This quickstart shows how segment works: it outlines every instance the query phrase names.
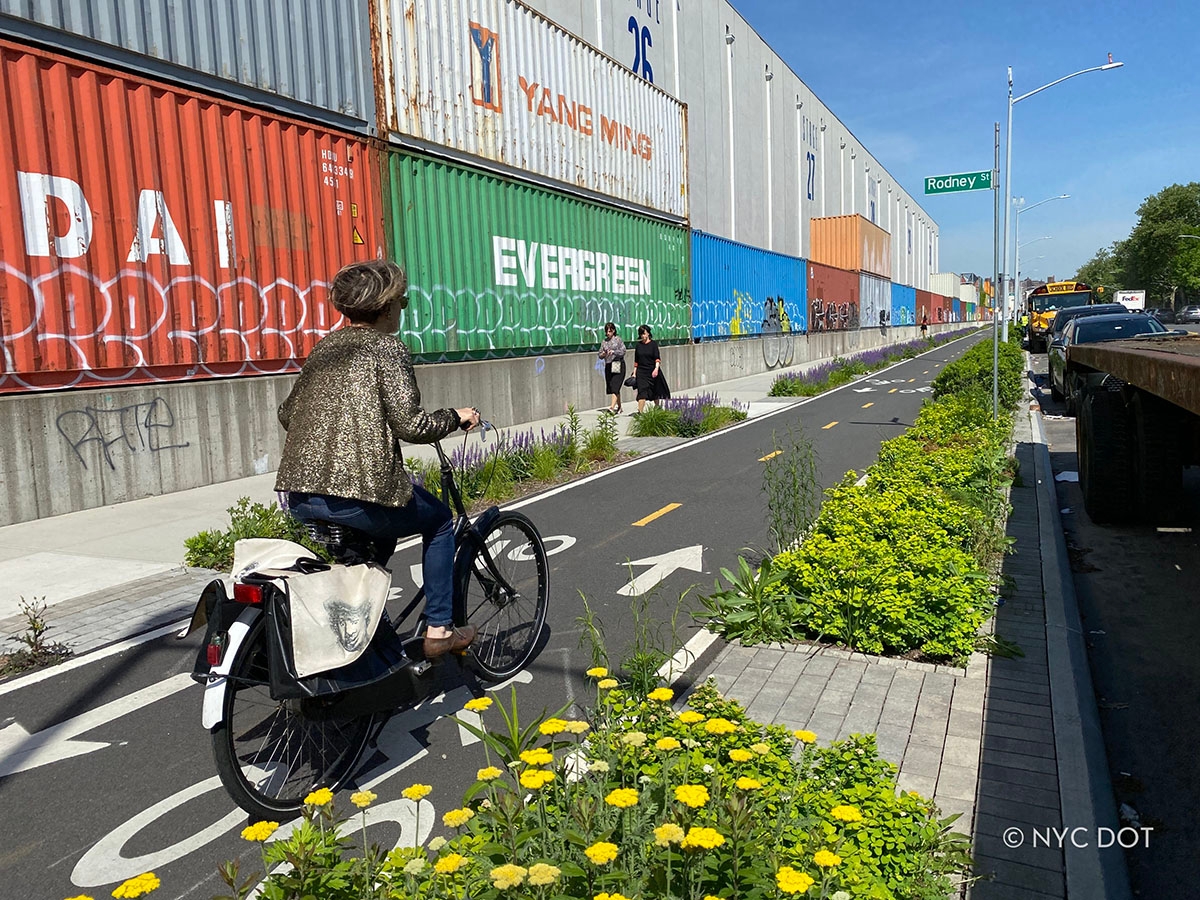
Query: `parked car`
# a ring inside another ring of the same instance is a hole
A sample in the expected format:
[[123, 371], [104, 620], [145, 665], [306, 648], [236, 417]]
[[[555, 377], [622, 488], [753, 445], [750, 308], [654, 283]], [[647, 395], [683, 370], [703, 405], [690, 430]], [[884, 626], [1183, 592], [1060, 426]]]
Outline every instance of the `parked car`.
[[1188, 305], [1179, 311], [1175, 319], [1176, 322], [1181, 324], [1188, 323], [1200, 323], [1200, 305]]
[[1147, 309], [1145, 312], [1157, 319], [1161, 322], [1171, 324], [1176, 323], [1176, 315], [1172, 307], [1161, 307]]
[[1067, 324], [1061, 335], [1050, 343], [1048, 351], [1049, 379], [1051, 396], [1057, 400], [1065, 399], [1068, 413], [1073, 414], [1076, 407], [1077, 387], [1069, 382], [1067, 370], [1067, 355], [1069, 347], [1081, 344], [1123, 339], [1142, 334], [1164, 334], [1169, 332], [1156, 317], [1142, 314], [1126, 313], [1074, 317]]
[[1075, 318], [1084, 316], [1118, 314], [1129, 314], [1129, 310], [1119, 303], [1105, 303], [1060, 309], [1056, 312], [1047, 338], [1048, 342], [1056, 341], [1061, 336], [1067, 324]]

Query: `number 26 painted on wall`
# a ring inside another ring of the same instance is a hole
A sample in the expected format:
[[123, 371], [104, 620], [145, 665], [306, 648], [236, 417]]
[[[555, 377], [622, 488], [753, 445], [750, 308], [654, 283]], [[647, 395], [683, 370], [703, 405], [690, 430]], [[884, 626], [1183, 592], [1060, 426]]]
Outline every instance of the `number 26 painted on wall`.
[[651, 33], [648, 27], [640, 26], [635, 16], [630, 16], [628, 23], [628, 30], [634, 37], [634, 59], [631, 67], [634, 73], [638, 74], [650, 83], [654, 83], [653, 71], [648, 56], [648, 49], [653, 46]]

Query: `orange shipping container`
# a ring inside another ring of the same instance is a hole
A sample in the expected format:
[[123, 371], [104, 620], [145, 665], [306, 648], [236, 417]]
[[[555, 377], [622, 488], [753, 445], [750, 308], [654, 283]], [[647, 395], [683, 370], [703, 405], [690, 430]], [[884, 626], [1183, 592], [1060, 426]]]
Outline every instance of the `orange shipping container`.
[[0, 257], [0, 392], [278, 372], [295, 369], [316, 341], [338, 323], [325, 295], [332, 276], [346, 262], [384, 254], [380, 173], [375, 150], [359, 139], [0, 40]]
[[845, 270], [873, 274], [887, 279], [891, 279], [891, 237], [888, 232], [859, 215], [849, 215], [810, 219], [811, 261]]

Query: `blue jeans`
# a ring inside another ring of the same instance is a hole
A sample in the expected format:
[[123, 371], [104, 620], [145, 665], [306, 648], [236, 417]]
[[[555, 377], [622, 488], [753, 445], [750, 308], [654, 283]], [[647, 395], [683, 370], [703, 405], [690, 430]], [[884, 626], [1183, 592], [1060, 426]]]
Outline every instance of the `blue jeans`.
[[394, 553], [398, 538], [418, 534], [422, 536], [423, 555], [422, 559], [424, 586], [426, 596], [425, 613], [428, 625], [436, 627], [450, 627], [453, 621], [453, 560], [455, 552], [453, 518], [449, 508], [425, 489], [414, 484], [412, 499], [403, 507], [388, 507], [359, 500], [332, 496], [291, 492], [288, 498], [289, 512], [302, 521], [318, 519], [355, 528], [373, 536], [379, 551], [376, 562], [385, 566]]

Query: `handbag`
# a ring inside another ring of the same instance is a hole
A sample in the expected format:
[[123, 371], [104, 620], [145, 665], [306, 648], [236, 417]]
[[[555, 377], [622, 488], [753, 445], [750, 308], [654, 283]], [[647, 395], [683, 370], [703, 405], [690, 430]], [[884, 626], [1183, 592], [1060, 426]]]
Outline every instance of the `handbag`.
[[637, 384], [636, 376], [630, 376], [624, 380], [624, 386], [631, 388], [635, 388]]

